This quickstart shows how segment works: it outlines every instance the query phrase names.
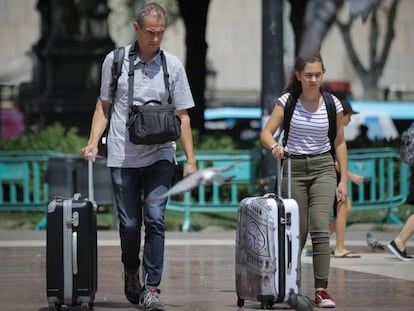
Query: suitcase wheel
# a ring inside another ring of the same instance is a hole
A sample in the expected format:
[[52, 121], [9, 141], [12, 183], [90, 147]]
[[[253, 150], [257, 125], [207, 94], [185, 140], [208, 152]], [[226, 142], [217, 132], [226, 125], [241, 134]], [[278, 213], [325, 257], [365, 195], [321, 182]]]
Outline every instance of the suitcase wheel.
[[261, 304], [261, 309], [272, 309], [273, 307], [273, 302], [269, 301], [262, 301]]
[[237, 306], [241, 308], [242, 307], [244, 306], [244, 301], [245, 303], [244, 299], [242, 299], [238, 297], [237, 302]]
[[81, 311], [87, 311], [91, 310], [89, 303], [84, 302], [84, 303], [81, 304]]
[[48, 311], [59, 311], [60, 309], [60, 305], [57, 304], [52, 302], [49, 302], [48, 307]]

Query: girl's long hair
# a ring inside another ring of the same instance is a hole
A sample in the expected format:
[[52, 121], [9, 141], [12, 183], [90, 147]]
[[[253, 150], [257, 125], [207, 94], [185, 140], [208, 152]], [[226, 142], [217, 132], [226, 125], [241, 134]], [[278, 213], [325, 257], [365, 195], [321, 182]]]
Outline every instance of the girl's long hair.
[[308, 63], [320, 62], [321, 63], [323, 72], [325, 72], [325, 68], [324, 65], [323, 60], [320, 54], [316, 54], [316, 55], [309, 57], [305, 59], [302, 57], [298, 56], [295, 60], [294, 68], [291, 73], [287, 84], [283, 91], [283, 93], [289, 93], [296, 92], [300, 94], [302, 91], [302, 86], [301, 82], [297, 79], [296, 74], [296, 72], [301, 72]]

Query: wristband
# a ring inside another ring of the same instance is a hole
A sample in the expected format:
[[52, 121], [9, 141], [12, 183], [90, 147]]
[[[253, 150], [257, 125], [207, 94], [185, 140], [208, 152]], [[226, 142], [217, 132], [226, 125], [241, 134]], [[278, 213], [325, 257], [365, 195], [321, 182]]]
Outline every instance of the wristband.
[[272, 150], [276, 147], [281, 145], [277, 144], [279, 143], [277, 143], [273, 144], [270, 148]]

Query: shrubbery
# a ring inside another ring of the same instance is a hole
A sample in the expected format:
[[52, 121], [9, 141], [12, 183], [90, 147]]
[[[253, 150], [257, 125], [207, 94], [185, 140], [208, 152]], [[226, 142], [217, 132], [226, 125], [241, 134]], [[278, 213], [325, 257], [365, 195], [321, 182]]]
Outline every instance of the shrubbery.
[[[78, 153], [81, 148], [86, 145], [88, 137], [78, 135], [78, 129], [74, 127], [67, 130], [60, 123], [56, 123], [48, 127], [42, 129], [37, 126], [33, 126], [29, 131], [21, 133], [7, 140], [0, 140], [0, 151], [47, 151], [45, 150], [71, 154]], [[260, 143], [259, 139], [252, 141], [242, 141], [233, 138], [229, 135], [221, 134], [208, 134], [200, 136], [197, 130], [193, 130], [194, 150], [218, 150], [222, 151], [229, 150], [259, 150]], [[181, 144], [177, 141], [177, 151], [181, 153], [182, 149]]]
[[56, 123], [44, 129], [34, 126], [27, 132], [21, 133], [9, 139], [0, 141], [0, 151], [51, 151], [65, 153], [79, 153], [80, 149], [87, 143], [87, 138], [79, 135], [77, 128], [71, 128], [67, 131], [60, 123]]

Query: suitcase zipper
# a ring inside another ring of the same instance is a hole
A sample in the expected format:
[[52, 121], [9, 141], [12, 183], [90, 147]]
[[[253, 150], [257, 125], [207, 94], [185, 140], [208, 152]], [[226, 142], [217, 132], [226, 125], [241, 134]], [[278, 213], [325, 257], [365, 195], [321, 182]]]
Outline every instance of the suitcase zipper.
[[68, 199], [63, 201], [63, 258], [64, 276], [63, 274], [64, 285], [63, 296], [64, 304], [68, 305], [72, 305], [73, 281], [73, 266], [72, 262], [73, 254], [71, 239], [72, 239], [72, 199]]
[[285, 257], [285, 234], [286, 228], [285, 207], [283, 201], [278, 197], [276, 201], [279, 207], [278, 210], [278, 220], [279, 224], [278, 237], [279, 242], [278, 245], [278, 251], [279, 261], [278, 272], [279, 276], [278, 281], [279, 288], [278, 293], [278, 297], [276, 302], [283, 302], [285, 297], [286, 276], [286, 272], [285, 265], [286, 264]]

